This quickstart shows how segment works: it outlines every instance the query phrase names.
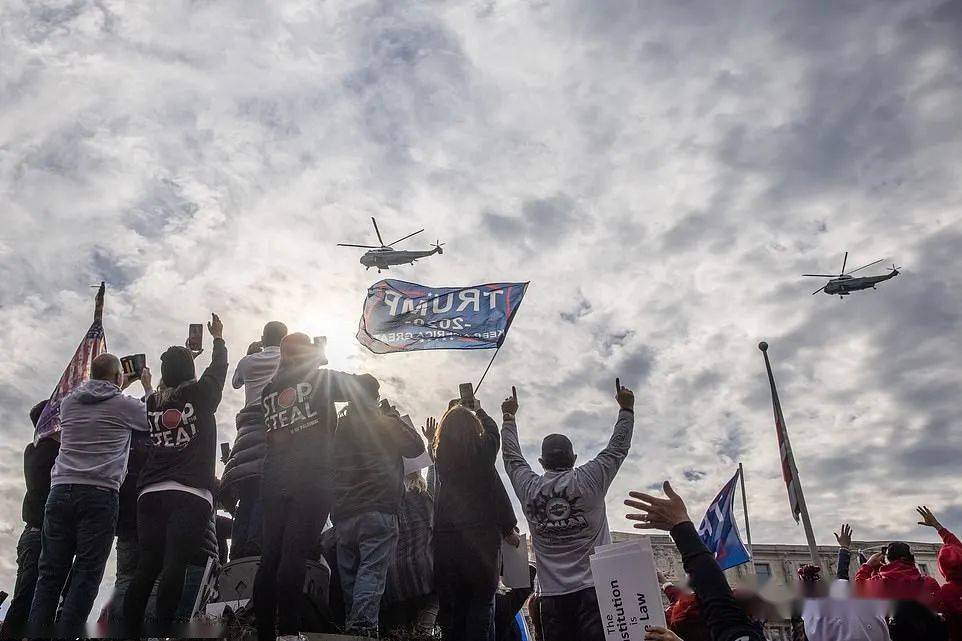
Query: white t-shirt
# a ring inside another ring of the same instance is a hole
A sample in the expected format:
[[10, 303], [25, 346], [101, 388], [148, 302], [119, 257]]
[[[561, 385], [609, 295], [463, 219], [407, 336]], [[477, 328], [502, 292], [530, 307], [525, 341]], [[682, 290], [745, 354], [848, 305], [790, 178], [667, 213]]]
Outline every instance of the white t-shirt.
[[809, 641], [890, 641], [886, 618], [888, 603], [882, 600], [864, 599], [817, 598], [805, 600], [802, 613], [806, 636]]
[[232, 382], [234, 389], [245, 388], [245, 406], [260, 402], [262, 390], [275, 375], [280, 361], [280, 348], [276, 346], [267, 346], [261, 351], [243, 357], [236, 366]]

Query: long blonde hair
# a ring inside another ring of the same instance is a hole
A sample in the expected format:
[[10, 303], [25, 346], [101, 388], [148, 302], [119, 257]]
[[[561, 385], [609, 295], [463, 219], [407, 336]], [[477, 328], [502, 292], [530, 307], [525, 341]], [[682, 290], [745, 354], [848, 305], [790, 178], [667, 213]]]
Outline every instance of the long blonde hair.
[[475, 451], [480, 437], [483, 432], [483, 426], [475, 414], [463, 406], [457, 405], [448, 410], [442, 418], [437, 428], [433, 444], [433, 451], [435, 459], [443, 459], [449, 457], [456, 460], [462, 457], [468, 458]]

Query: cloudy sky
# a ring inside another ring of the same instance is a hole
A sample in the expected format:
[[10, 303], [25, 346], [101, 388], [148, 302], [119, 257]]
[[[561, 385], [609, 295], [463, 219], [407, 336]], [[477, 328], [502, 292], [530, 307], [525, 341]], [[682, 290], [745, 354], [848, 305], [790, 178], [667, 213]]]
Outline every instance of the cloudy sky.
[[[30, 436], [27, 408], [49, 394], [90, 320], [93, 282], [109, 281], [105, 321], [110, 349], [119, 354], [143, 351], [158, 371], [160, 351], [185, 339], [187, 324], [220, 313], [233, 364], [270, 318], [328, 338], [332, 367], [377, 374], [386, 393], [420, 423], [481, 373], [489, 353], [368, 354], [353, 339], [366, 287], [379, 277], [358, 265], [359, 252], [334, 243], [372, 241], [371, 215], [391, 239], [424, 227], [405, 247], [422, 248], [441, 238], [446, 254], [390, 271], [390, 276], [438, 286], [530, 279], [530, 288], [501, 354], [478, 395], [490, 410], [517, 384], [523, 444], [533, 463], [544, 434], [569, 433], [584, 460], [605, 444], [616, 414], [612, 391], [615, 375], [638, 392], [633, 449], [608, 497], [612, 529], [627, 529], [621, 500], [627, 491], [672, 479], [696, 518], [741, 460], [745, 465], [756, 541], [801, 542], [780, 477], [769, 395], [758, 340], [768, 340], [818, 540], [829, 544], [840, 521], [851, 521], [858, 537], [934, 540], [914, 524], [913, 505], [925, 502], [961, 530], [962, 411], [958, 398], [962, 345], [962, 169], [962, 4], [950, 1], [786, 3], [464, 1], [416, 3], [10, 0], [0, 10], [0, 340], [5, 345], [0, 374], [0, 587], [12, 590], [22, 493], [21, 451]], [[809, 294], [824, 282], [799, 274], [838, 271], [845, 249], [852, 267], [883, 257], [904, 269], [897, 279], [846, 300]], [[230, 391], [218, 411], [220, 440], [231, 441], [242, 393]]]

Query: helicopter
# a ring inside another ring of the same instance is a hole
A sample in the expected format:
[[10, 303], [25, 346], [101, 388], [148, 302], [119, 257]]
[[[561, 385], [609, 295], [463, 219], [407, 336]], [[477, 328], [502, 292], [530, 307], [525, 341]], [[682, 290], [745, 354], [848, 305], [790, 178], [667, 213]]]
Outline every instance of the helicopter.
[[871, 288], [875, 289], [878, 283], [891, 279], [899, 274], [898, 268], [893, 264], [889, 273], [884, 275], [865, 277], [853, 277], [851, 274], [881, 262], [885, 259], [877, 260], [846, 273], [845, 269], [847, 262], [848, 252], [846, 251], [843, 260], [842, 269], [838, 275], [818, 274], [802, 274], [807, 277], [826, 277], [832, 279], [822, 287], [813, 292], [812, 296], [822, 291], [830, 295], [838, 295], [842, 300], [852, 292]]
[[376, 267], [379, 273], [393, 265], [400, 265], [409, 263], [413, 265], [416, 260], [436, 254], [443, 254], [443, 243], [435, 242], [433, 250], [421, 251], [393, 250], [392, 246], [424, 231], [422, 229], [403, 237], [387, 245], [383, 243], [375, 218], [371, 217], [372, 221], [380, 246], [370, 246], [353, 244], [339, 243], [338, 246], [347, 247], [353, 247], [369, 249], [360, 259], [360, 263], [368, 269]]

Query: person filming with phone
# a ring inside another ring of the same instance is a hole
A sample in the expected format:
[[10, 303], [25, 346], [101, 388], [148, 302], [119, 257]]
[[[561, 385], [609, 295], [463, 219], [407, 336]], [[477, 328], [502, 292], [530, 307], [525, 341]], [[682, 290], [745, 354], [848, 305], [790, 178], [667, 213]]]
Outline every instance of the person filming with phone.
[[503, 422], [502, 430], [504, 466], [528, 520], [537, 562], [542, 631], [545, 641], [582, 641], [603, 640], [605, 636], [588, 558], [597, 547], [611, 543], [604, 498], [629, 450], [634, 426], [634, 394], [616, 378], [617, 417], [609, 444], [593, 459], [576, 468], [577, 455], [568, 436], [552, 433], [543, 439], [540, 462], [545, 472], [540, 475], [531, 469], [521, 450], [516, 419], [519, 408], [516, 388], [502, 404]]
[[222, 322], [215, 313], [206, 327], [213, 338], [212, 361], [199, 380], [195, 378], [194, 353], [201, 347], [195, 343], [188, 347], [172, 346], [162, 354], [162, 387], [147, 398], [147, 413], [151, 436], [147, 457], [138, 480], [137, 529], [139, 552], [136, 573], [128, 588], [124, 604], [124, 619], [131, 636], [139, 636], [149, 598], [157, 581], [157, 593], [155, 613], [157, 628], [163, 631], [170, 629], [182, 594], [188, 563], [200, 551], [212, 512], [217, 450], [217, 433], [215, 413], [220, 403], [227, 375], [228, 361]]
[[519, 541], [515, 532], [516, 519], [508, 496], [495, 467], [500, 440], [497, 424], [479, 406], [466, 383], [461, 390], [461, 401], [450, 408], [437, 426], [432, 446], [438, 485], [434, 519], [434, 569], [435, 585], [439, 598], [439, 620], [444, 641], [489, 641], [494, 638], [494, 619], [495, 597], [499, 581], [502, 540], [507, 540], [517, 547]]

